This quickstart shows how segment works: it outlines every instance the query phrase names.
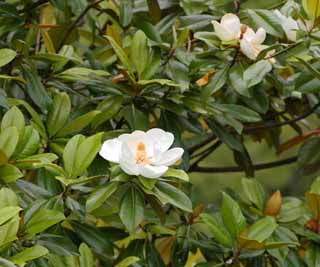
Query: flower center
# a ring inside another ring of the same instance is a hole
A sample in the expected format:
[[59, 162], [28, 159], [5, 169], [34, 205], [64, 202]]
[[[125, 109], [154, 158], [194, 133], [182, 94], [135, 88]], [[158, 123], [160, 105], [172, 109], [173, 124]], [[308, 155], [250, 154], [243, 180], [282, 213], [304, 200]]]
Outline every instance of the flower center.
[[147, 156], [145, 145], [143, 142], [139, 142], [141, 143], [138, 143], [136, 151], [135, 158], [137, 164], [141, 164], [144, 165], [149, 163], [150, 162]]

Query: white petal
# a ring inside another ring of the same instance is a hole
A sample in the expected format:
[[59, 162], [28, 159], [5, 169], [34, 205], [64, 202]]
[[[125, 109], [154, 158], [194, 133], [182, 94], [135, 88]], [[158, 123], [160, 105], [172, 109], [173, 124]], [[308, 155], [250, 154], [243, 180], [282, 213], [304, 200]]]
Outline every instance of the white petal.
[[100, 156], [107, 160], [114, 163], [119, 163], [119, 159], [121, 152], [122, 142], [117, 138], [113, 138], [115, 139], [110, 139], [104, 142], [99, 152]]
[[160, 165], [169, 166], [175, 164], [182, 156], [184, 152], [185, 151], [181, 148], [174, 148], [162, 153], [162, 154], [160, 158], [153, 164], [158, 166]]
[[216, 21], [211, 22], [213, 23], [214, 27], [215, 33], [221, 41], [223, 41], [227, 42], [235, 40], [236, 38], [235, 34], [227, 28], [223, 26]]
[[139, 165], [139, 169], [140, 175], [141, 175], [147, 178], [158, 178], [162, 176], [166, 171], [167, 173], [168, 167], [164, 166], [160, 166], [144, 165]]
[[[150, 145], [149, 143], [152, 142], [152, 152], [153, 154], [154, 150], [153, 146], [156, 146], [159, 151], [164, 152], [170, 148], [170, 147], [173, 143], [174, 139], [174, 135], [171, 133], [158, 128], [154, 128], [149, 130], [146, 132], [146, 137], [147, 149], [148, 149]], [[149, 151], [146, 152], [149, 154]]]
[[240, 43], [240, 47], [243, 54], [245, 55], [250, 59], [255, 60], [257, 55], [256, 56], [255, 50], [251, 43], [246, 40], [247, 39], [242, 39]]
[[255, 39], [255, 33], [252, 28], [248, 27], [247, 26], [245, 33], [243, 35], [243, 39], [244, 39], [249, 42], [250, 42]]
[[135, 131], [130, 134], [123, 134], [118, 137], [120, 141], [127, 144], [127, 145], [131, 150], [134, 155], [139, 143], [141, 142], [144, 143], [144, 141], [146, 133], [142, 131]]
[[221, 26], [225, 27], [226, 28], [231, 32], [233, 33], [234, 39], [239, 38], [240, 36], [241, 28], [241, 24], [240, 19], [236, 15], [229, 13], [228, 13], [224, 15], [221, 20]]
[[126, 143], [123, 143], [122, 146], [121, 153], [119, 159], [120, 166], [123, 171], [130, 175], [139, 175], [139, 170], [138, 165], [137, 165], [135, 160], [135, 156], [129, 147]]
[[259, 28], [255, 35], [254, 42], [254, 43], [258, 44], [262, 44], [265, 41], [266, 37], [266, 33], [265, 29], [261, 28]]

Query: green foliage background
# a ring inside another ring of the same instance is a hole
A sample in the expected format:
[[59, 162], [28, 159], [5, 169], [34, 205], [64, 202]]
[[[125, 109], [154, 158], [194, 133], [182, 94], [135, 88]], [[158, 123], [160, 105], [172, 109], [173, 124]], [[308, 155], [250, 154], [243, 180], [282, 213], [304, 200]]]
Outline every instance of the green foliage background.
[[[320, 87], [319, 42], [320, 0], [287, 1], [277, 0], [179, 0], [2, 0], [0, 7], [0, 266], [58, 267], [110, 267], [152, 267], [285, 266], [320, 266], [320, 183], [317, 177], [320, 169], [319, 92]], [[174, 133], [174, 146], [185, 148], [184, 158], [160, 178], [154, 179], [126, 174], [118, 165], [107, 162], [98, 153], [104, 141], [137, 130], [145, 131], [155, 127]], [[227, 13], [237, 14], [243, 24], [241, 38], [247, 27], [264, 28], [267, 34], [265, 47], [253, 61], [244, 55], [237, 42], [222, 42], [214, 31], [211, 21], [219, 21]], [[286, 27], [275, 13], [276, 8], [297, 23], [296, 40], [289, 40]]]

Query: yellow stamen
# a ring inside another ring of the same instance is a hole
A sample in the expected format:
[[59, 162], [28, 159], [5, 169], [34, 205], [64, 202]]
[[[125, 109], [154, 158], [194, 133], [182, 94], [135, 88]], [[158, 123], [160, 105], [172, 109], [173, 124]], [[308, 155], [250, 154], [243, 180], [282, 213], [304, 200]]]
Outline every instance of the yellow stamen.
[[138, 143], [136, 152], [135, 159], [137, 164], [148, 164], [149, 162], [149, 160], [147, 156], [145, 145], [143, 142], [139, 142], [141, 143]]

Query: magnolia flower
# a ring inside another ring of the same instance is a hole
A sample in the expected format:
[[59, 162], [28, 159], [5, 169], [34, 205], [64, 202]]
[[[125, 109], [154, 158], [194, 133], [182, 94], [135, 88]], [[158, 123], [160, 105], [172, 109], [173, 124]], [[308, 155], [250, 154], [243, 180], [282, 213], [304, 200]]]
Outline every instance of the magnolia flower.
[[216, 21], [212, 21], [214, 28], [215, 32], [219, 39], [225, 42], [227, 42], [238, 41], [240, 37], [241, 33], [241, 24], [239, 19], [236, 15], [229, 13], [223, 16], [220, 23]]
[[173, 134], [158, 128], [153, 128], [146, 132], [140, 131], [135, 131], [130, 134], [123, 134], [116, 138], [105, 141], [99, 153], [104, 159], [114, 163], [119, 163], [122, 170], [129, 175], [141, 175], [148, 178], [156, 178], [160, 177], [168, 170], [168, 166], [175, 164], [182, 157], [184, 150], [181, 148], [175, 148], [169, 149], [173, 143], [174, 139]]
[[297, 39], [297, 30], [299, 29], [298, 22], [291, 17], [287, 17], [282, 14], [279, 10], [276, 10], [274, 11], [278, 18], [280, 19], [282, 27], [285, 32], [286, 36], [287, 36], [288, 40], [295, 42]]
[[244, 33], [240, 42], [240, 46], [242, 53], [252, 60], [255, 60], [260, 52], [268, 47], [269, 46], [263, 45], [263, 43], [266, 37], [266, 32], [263, 28], [259, 28], [255, 33], [251, 28], [247, 27]]

